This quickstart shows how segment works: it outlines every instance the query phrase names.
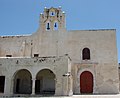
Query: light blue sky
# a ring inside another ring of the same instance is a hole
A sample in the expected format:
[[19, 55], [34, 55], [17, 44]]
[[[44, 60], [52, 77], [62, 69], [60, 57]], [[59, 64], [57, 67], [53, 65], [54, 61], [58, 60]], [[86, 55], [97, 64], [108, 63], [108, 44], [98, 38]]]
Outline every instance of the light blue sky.
[[66, 24], [67, 30], [77, 30], [96, 29], [116, 29], [117, 31], [117, 39], [118, 55], [119, 63], [120, 61], [120, 0], [0, 0], [0, 35], [15, 35], [26, 34], [30, 34], [34, 32], [38, 29], [39, 23], [39, 15], [42, 11], [43, 12], [44, 7], [48, 7], [49, 8], [53, 6], [54, 7], [62, 6], [62, 8], [66, 13]]

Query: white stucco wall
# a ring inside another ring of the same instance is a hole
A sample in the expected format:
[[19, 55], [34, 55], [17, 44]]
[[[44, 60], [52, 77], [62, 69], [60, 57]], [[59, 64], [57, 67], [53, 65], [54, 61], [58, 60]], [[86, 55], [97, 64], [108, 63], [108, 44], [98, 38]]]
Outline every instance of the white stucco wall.
[[[63, 95], [63, 94], [66, 90], [63, 85], [64, 79], [63, 74], [66, 74], [67, 73], [69, 69], [68, 70], [68, 66], [71, 66], [68, 64], [68, 60], [70, 60], [66, 57], [65, 56], [61, 57], [54, 57], [46, 58], [48, 57], [44, 58], [1, 58], [0, 61], [1, 66], [0, 67], [0, 76], [5, 76], [5, 90], [4, 94], [8, 95], [13, 94], [14, 86], [14, 80], [16, 73], [20, 70], [25, 69], [29, 71], [31, 73], [32, 79], [36, 79], [36, 77], [37, 73], [43, 69], [48, 69], [52, 71], [55, 75], [56, 79], [55, 80], [55, 84], [56, 88], [55, 93], [57, 95]], [[66, 83], [65, 81], [65, 86], [66, 84]], [[66, 81], [66, 79], [64, 80]]]
[[[33, 78], [35, 78], [36, 73], [42, 69], [48, 68], [52, 70], [55, 74], [57, 76], [56, 95], [66, 95], [68, 92], [65, 90], [69, 88], [68, 87], [69, 83], [67, 83], [69, 79], [65, 77], [62, 80], [62, 75], [68, 73], [72, 74], [73, 84], [73, 92], [79, 94], [80, 94], [80, 81], [79, 77], [82, 71], [88, 70], [93, 74], [94, 78], [94, 89], [93, 93], [118, 93], [119, 87], [118, 66], [117, 52], [116, 39], [116, 30], [112, 29], [100, 30], [73, 30], [67, 31], [65, 27], [65, 13], [62, 13], [60, 7], [59, 10], [52, 8], [50, 9], [52, 10], [46, 9], [45, 8], [44, 14], [41, 14], [40, 19], [40, 26], [38, 30], [34, 33], [32, 35], [24, 36], [6, 36], [0, 37], [0, 76], [4, 75], [6, 78], [5, 84], [9, 84], [5, 86], [5, 94], [10, 94], [10, 92], [12, 93], [11, 87], [13, 83], [11, 83], [14, 73], [18, 70], [22, 69], [26, 69], [30, 71], [32, 75]], [[47, 21], [51, 21], [51, 25], [52, 27], [53, 23], [57, 20], [60, 26], [58, 30], [57, 31], [53, 30], [53, 27], [49, 30], [50, 31], [46, 31], [46, 25]], [[82, 50], [86, 47], [90, 49], [90, 60], [82, 60]], [[58, 61], [54, 61], [54, 57], [51, 61], [51, 59], [44, 62], [40, 61], [40, 58], [33, 58], [34, 54], [39, 54], [39, 57], [51, 57], [55, 56], [55, 59], [58, 58]], [[48, 11], [52, 11], [59, 12], [58, 16], [49, 16]], [[69, 61], [65, 59], [67, 58], [60, 58], [60, 62], [59, 63], [59, 57], [64, 55], [67, 54], [71, 60]], [[13, 58], [3, 58], [7, 55], [12, 55]], [[19, 64], [16, 64], [17, 60], [18, 58]], [[65, 82], [62, 81], [67, 81]]]
[[69, 54], [69, 55], [73, 61], [78, 62], [82, 60], [82, 53], [81, 55], [83, 48], [85, 48], [86, 47], [90, 49], [91, 55], [91, 61], [97, 62], [100, 63], [113, 63], [117, 64], [117, 56], [116, 39], [116, 35], [115, 30], [90, 30], [82, 31], [78, 30], [80, 31], [58, 31], [50, 31], [44, 32], [44, 33], [39, 31], [34, 34], [30, 36], [24, 37], [14, 37], [6, 38], [0, 37], [0, 55], [1, 57], [5, 57], [8, 53], [9, 54], [13, 55], [13, 57], [25, 57], [23, 56], [30, 57], [32, 54], [32, 56], [35, 54], [39, 54], [40, 57], [49, 56], [54, 56], [59, 55]]

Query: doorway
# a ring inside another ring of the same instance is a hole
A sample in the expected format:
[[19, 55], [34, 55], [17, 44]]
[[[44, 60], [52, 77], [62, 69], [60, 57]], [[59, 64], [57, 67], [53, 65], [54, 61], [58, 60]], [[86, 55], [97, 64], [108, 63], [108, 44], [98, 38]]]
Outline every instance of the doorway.
[[55, 94], [55, 75], [51, 70], [47, 69], [42, 69], [44, 70], [39, 71], [37, 75], [36, 76], [35, 89], [35, 93], [38, 94]]
[[0, 76], [0, 93], [4, 93], [4, 88], [5, 80], [5, 76]]
[[80, 76], [80, 92], [84, 94], [85, 93], [86, 94], [93, 93], [93, 77], [92, 73], [88, 71], [86, 71], [82, 72], [82, 74]]
[[13, 87], [14, 91], [14, 94], [31, 94], [32, 92], [32, 77], [31, 73], [27, 70], [26, 69], [22, 69], [18, 71], [17, 71], [14, 78], [14, 89]]

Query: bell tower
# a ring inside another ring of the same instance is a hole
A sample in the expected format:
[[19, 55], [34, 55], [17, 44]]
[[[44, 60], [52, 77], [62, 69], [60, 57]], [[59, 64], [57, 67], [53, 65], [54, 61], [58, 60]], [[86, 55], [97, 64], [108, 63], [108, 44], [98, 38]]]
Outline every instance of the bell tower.
[[48, 9], [48, 8], [45, 7], [44, 9], [44, 13], [41, 13], [40, 16], [40, 25], [42, 26], [39, 28], [43, 30], [41, 31], [53, 31], [58, 30], [65, 29], [65, 12], [61, 10], [61, 7], [55, 8], [52, 7]]

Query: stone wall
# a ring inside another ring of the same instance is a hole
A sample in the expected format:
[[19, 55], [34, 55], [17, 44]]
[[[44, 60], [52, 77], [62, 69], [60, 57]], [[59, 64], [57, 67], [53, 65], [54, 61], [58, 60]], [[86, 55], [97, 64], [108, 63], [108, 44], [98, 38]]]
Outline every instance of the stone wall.
[[118, 60], [117, 59], [116, 37], [116, 35], [115, 30], [94, 30], [88, 31], [90, 30], [82, 31], [78, 30], [80, 31], [53, 31], [41, 32], [39, 31], [34, 34], [30, 36], [22, 37], [11, 37], [6, 38], [0, 37], [0, 55], [1, 57], [5, 57], [8, 54], [12, 55], [14, 57], [30, 57], [35, 55], [33, 54], [39, 54], [40, 57], [53, 56], [60, 56], [65, 54], [69, 54], [69, 55], [73, 61], [77, 62], [82, 61], [82, 50], [86, 47], [90, 49], [91, 55], [91, 61], [102, 63], [113, 63], [117, 64]]
[[119, 82], [117, 71], [117, 67], [113, 65], [109, 64], [108, 65], [106, 64], [101, 64], [95, 63], [93, 62], [92, 64], [88, 63], [84, 63], [80, 64], [81, 63], [71, 64], [73, 65], [72, 72], [73, 76], [77, 76], [78, 77], [73, 77], [73, 91], [75, 94], [79, 94], [80, 92], [80, 74], [81, 76], [82, 72], [87, 71], [91, 72], [93, 76], [93, 93], [96, 94], [112, 94], [120, 92], [118, 91], [119, 87], [118, 88], [119, 83], [118, 80]]
[[[1, 58], [0, 61], [0, 76], [5, 76], [5, 90], [4, 94], [9, 95], [14, 94], [14, 80], [17, 72], [24, 69], [30, 72], [32, 80], [35, 80], [38, 72], [44, 69], [48, 69], [52, 71], [55, 75], [56, 78], [54, 79], [55, 81], [55, 94], [58, 95], [65, 95], [64, 92], [66, 92], [68, 88], [64, 87], [63, 85], [67, 85], [65, 81], [67, 80], [65, 79], [64, 79], [63, 75], [69, 72], [70, 72], [69, 67], [67, 67], [71, 65], [68, 64], [69, 60], [67, 56], [62, 56], [64, 57], [52, 57], [36, 58]], [[35, 87], [32, 87], [32, 94], [36, 94], [34, 93]], [[49, 82], [48, 83], [49, 85]], [[63, 83], [64, 81], [64, 84]], [[67, 93], [66, 94], [67, 96]]]

